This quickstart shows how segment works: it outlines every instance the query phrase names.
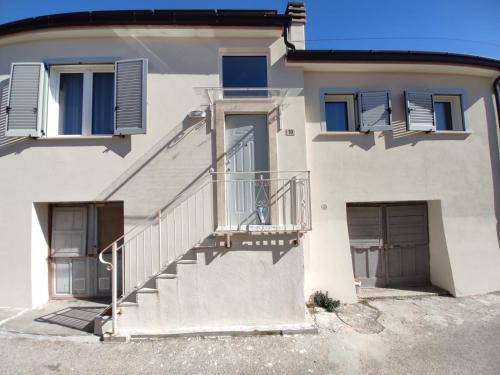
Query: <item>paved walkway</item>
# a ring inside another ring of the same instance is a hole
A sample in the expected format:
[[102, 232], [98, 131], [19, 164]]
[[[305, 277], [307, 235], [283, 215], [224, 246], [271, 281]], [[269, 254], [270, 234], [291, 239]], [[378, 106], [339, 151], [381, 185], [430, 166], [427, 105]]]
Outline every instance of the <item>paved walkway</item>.
[[314, 315], [319, 327], [319, 335], [272, 336], [219, 338], [177, 338], [127, 343], [106, 343], [71, 341], [67, 338], [0, 333], [0, 374], [87, 374], [92, 372], [106, 374], [142, 374], [157, 373], [180, 374], [416, 374], [500, 374], [500, 292], [488, 295], [458, 299], [440, 296], [408, 299], [383, 299], [341, 307], [336, 314], [321, 312]]
[[106, 301], [84, 300], [69, 301], [61, 300], [53, 300], [41, 308], [30, 310], [0, 308], [0, 332], [13, 333], [18, 333], [27, 335], [52, 336], [84, 336], [89, 338], [89, 340], [98, 341], [96, 337], [92, 337], [94, 318], [107, 306]]

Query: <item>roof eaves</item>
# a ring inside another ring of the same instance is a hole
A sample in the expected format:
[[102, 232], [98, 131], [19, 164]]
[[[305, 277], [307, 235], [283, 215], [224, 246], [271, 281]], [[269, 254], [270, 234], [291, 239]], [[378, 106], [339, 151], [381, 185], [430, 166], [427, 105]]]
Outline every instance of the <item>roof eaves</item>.
[[279, 14], [274, 10], [163, 10], [122, 10], [67, 13], [36, 17], [12, 22], [0, 25], [0, 36], [26, 31], [33, 31], [47, 29], [72, 27], [107, 26], [137, 25], [144, 26], [152, 25], [197, 26], [223, 26], [246, 27], [284, 27], [290, 23], [291, 17], [283, 14]]
[[348, 62], [377, 62], [400, 63], [432, 63], [451, 64], [466, 65], [500, 69], [500, 60], [479, 56], [442, 52], [420, 51], [401, 51], [379, 50], [296, 50], [287, 52], [287, 60], [291, 62]]

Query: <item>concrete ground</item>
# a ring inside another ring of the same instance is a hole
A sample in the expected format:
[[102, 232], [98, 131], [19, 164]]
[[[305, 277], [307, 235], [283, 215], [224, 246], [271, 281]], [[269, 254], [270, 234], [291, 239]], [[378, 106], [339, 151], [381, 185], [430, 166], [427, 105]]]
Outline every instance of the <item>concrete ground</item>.
[[85, 336], [91, 338], [89, 333], [93, 332], [93, 328], [94, 318], [102, 312], [108, 304], [104, 301], [94, 300], [76, 300], [72, 301], [64, 300], [52, 300], [41, 308], [30, 310], [0, 308], [0, 332], [28, 334], [34, 335], [63, 336]]
[[73, 373], [140, 374], [157, 373], [182, 374], [429, 374], [500, 374], [500, 292], [487, 295], [464, 298], [456, 298], [437, 296], [407, 299], [391, 299], [373, 300], [353, 305], [342, 306], [336, 313], [319, 312], [313, 315], [319, 327], [319, 335], [309, 335], [207, 338], [175, 338], [124, 343], [102, 343], [89, 341], [83, 336], [56, 337], [0, 332], [0, 374], [32, 374]]

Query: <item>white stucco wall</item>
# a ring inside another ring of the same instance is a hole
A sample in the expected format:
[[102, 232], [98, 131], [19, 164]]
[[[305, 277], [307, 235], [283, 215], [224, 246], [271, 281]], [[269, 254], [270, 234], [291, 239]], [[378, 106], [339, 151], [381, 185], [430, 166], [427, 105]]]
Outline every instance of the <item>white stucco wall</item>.
[[158, 279], [156, 283], [157, 293], [138, 293], [137, 298], [138, 305], [123, 307], [118, 322], [119, 333], [165, 333], [172, 330], [203, 331], [216, 331], [231, 328], [235, 330], [242, 327], [276, 327], [282, 324], [303, 324], [305, 319], [303, 279], [304, 275], [303, 248], [291, 246], [292, 236], [283, 236], [277, 241], [275, 236], [239, 236], [234, 239], [231, 251], [219, 246], [215, 240], [208, 240], [199, 248], [193, 250], [193, 259], [197, 259], [197, 264], [179, 264], [175, 267], [176, 279]]
[[[33, 202], [73, 202], [111, 200], [124, 201], [125, 228], [130, 228], [144, 217], [168, 202], [190, 184], [207, 173], [212, 164], [214, 134], [209, 124], [198, 124], [185, 118], [192, 110], [205, 109], [208, 102], [205, 96], [196, 91], [194, 87], [219, 87], [219, 54], [221, 50], [256, 51], [268, 54], [270, 63], [269, 85], [273, 87], [303, 87], [303, 74], [301, 70], [285, 68], [284, 57], [285, 45], [274, 30], [267, 37], [262, 29], [255, 31], [260, 37], [251, 38], [227, 31], [223, 37], [210, 37], [211, 33], [195, 38], [175, 37], [169, 38], [166, 30], [161, 31], [162, 37], [149, 37], [147, 31], [141, 31], [141, 36], [134, 36], [132, 31], [98, 36], [90, 30], [77, 32], [78, 38], [69, 37], [65, 31], [39, 35], [34, 42], [27, 37], [8, 44], [0, 39], [0, 87], [2, 107], [6, 106], [8, 78], [11, 63], [25, 61], [87, 61], [93, 58], [127, 59], [140, 57], [149, 59], [147, 106], [147, 134], [120, 138], [60, 140], [22, 139], [17, 142], [5, 137], [5, 111], [0, 113], [0, 169], [3, 173], [0, 189], [0, 222], [2, 234], [7, 234], [7, 240], [0, 242], [0, 256], [8, 261], [0, 262], [0, 282], [4, 305], [30, 307], [41, 303], [47, 299], [47, 293], [41, 293], [46, 281], [40, 284], [45, 275], [41, 270], [46, 264], [33, 265], [29, 262], [45, 262], [46, 252], [42, 257], [38, 252], [43, 250], [39, 230], [31, 225], [34, 219]], [[303, 145], [304, 115], [303, 97], [290, 98], [283, 117], [287, 127], [295, 128], [297, 137], [285, 137], [282, 131], [277, 138], [280, 154], [278, 162], [280, 169], [305, 169], [305, 149]], [[7, 285], [17, 285], [14, 290]]]
[[[308, 165], [312, 172], [312, 202], [314, 230], [311, 234], [306, 260], [306, 295], [318, 289], [327, 289], [334, 296], [346, 302], [355, 301], [355, 294], [346, 217], [346, 202], [430, 201], [429, 210], [431, 265], [431, 281], [458, 296], [487, 292], [500, 289], [500, 250], [498, 241], [497, 220], [500, 208], [500, 166], [498, 156], [498, 127], [493, 99], [492, 74], [488, 77], [408, 72], [390, 73], [380, 71], [364, 72], [333, 71], [329, 72], [305, 72], [307, 147]], [[392, 99], [393, 119], [393, 131], [349, 135], [321, 134], [320, 93], [321, 88], [358, 88], [362, 90], [390, 90]], [[465, 90], [469, 101], [466, 110], [470, 120], [471, 134], [429, 134], [405, 131], [406, 121], [403, 95], [404, 89], [429, 89], [434, 88], [456, 88]], [[384, 71], [391, 69], [385, 64]]]

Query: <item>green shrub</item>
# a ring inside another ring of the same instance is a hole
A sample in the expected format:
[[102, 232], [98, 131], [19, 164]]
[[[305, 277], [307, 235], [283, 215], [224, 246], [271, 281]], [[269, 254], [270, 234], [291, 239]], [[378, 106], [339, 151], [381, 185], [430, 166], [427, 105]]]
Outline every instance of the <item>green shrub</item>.
[[340, 304], [340, 302], [331, 298], [328, 296], [328, 292], [324, 293], [322, 291], [318, 291], [313, 294], [313, 301], [316, 306], [324, 308], [325, 310], [329, 312], [333, 312]]

